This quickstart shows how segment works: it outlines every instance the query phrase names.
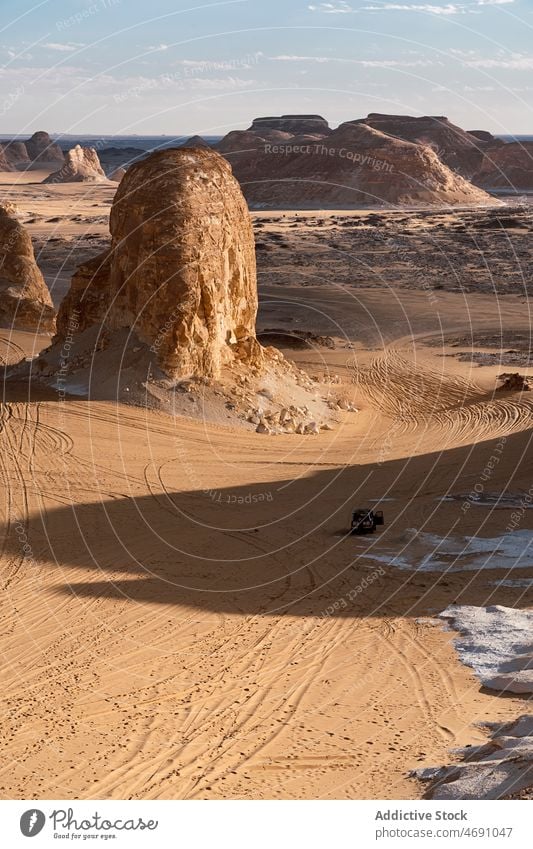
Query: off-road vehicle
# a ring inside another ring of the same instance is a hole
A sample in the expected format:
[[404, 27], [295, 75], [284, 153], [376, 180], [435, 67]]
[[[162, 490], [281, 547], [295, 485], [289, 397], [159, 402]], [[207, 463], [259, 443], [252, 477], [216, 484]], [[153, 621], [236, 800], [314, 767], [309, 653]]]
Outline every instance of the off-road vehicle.
[[383, 512], [367, 508], [361, 508], [353, 511], [351, 525], [351, 534], [358, 534], [374, 533], [377, 525], [384, 525], [384, 519]]

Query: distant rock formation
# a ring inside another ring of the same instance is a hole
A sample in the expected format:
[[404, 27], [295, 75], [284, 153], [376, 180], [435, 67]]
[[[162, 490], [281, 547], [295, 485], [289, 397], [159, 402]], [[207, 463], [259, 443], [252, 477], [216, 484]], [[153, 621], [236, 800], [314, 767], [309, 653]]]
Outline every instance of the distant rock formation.
[[472, 136], [480, 141], [494, 145], [502, 144], [505, 143], [499, 140], [488, 131], [480, 130], [467, 130], [468, 135]]
[[[237, 153], [260, 149], [265, 144], [265, 138], [251, 131], [230, 131], [223, 139], [216, 144], [215, 148], [219, 153], [226, 154]], [[292, 138], [287, 133], [287, 139]]]
[[6, 154], [4, 146], [0, 146], [0, 171], [5, 172], [9, 172], [15, 170], [13, 164], [9, 160]]
[[359, 121], [364, 124], [394, 137], [431, 147], [448, 167], [468, 179], [478, 170], [482, 160], [487, 141], [453, 124], [445, 116], [431, 116], [417, 117], [371, 113], [365, 118]]
[[261, 135], [266, 131], [275, 130], [288, 133], [294, 135], [312, 135], [317, 134], [321, 136], [327, 135], [331, 130], [327, 121], [322, 116], [318, 115], [294, 114], [296, 115], [285, 115], [277, 117], [261, 117], [254, 119], [249, 131], [257, 133]]
[[188, 139], [184, 142], [183, 147], [201, 147], [210, 148], [211, 146], [205, 139], [198, 135], [194, 135]]
[[506, 190], [510, 192], [519, 192], [525, 190], [533, 190], [533, 142], [524, 141], [522, 142], [511, 142], [489, 147], [486, 152], [480, 167], [473, 179], [476, 184], [488, 189], [495, 189]]
[[129, 147], [111, 147], [98, 150], [99, 161], [106, 173], [110, 173], [119, 168], [124, 168], [130, 165], [134, 162], [145, 158], [149, 155], [147, 151], [141, 148]]
[[77, 145], [68, 152], [61, 169], [51, 174], [43, 180], [43, 183], [97, 182], [105, 182], [107, 178], [101, 166], [96, 149], [84, 147]]
[[252, 362], [261, 358], [261, 349], [255, 337], [257, 294], [254, 239], [250, 217], [243, 196], [227, 162], [212, 150], [182, 148], [159, 151], [131, 167], [120, 184], [111, 211], [110, 225], [112, 241], [110, 250], [81, 267], [74, 276], [70, 290], [59, 311], [57, 341], [65, 339], [71, 314], [76, 313], [79, 333], [103, 321], [108, 334], [127, 328], [149, 346], [163, 372], [172, 377], [218, 377], [223, 366], [235, 358]]
[[13, 141], [6, 144], [1, 145], [4, 154], [8, 162], [13, 169], [24, 168], [30, 165], [30, 161], [26, 147], [26, 145], [22, 142]]
[[35, 260], [31, 239], [24, 227], [10, 214], [12, 210], [7, 206], [0, 206], [0, 320], [4, 326], [47, 334], [55, 330], [55, 314], [49, 292]]
[[274, 144], [249, 131], [230, 134], [216, 147], [227, 156], [250, 204], [255, 207], [302, 208], [345, 208], [386, 205], [477, 205], [491, 202], [489, 196], [446, 166], [429, 146], [406, 141], [372, 128], [364, 120], [344, 123], [322, 140], [293, 137]]
[[44, 165], [58, 163], [64, 161], [64, 155], [59, 145], [53, 143], [48, 133], [43, 131], [37, 131], [30, 139], [25, 142], [25, 145], [29, 159], [35, 164]]
[[123, 179], [126, 174], [126, 169], [119, 167], [112, 172], [109, 176], [109, 180], [115, 182], [119, 183]]

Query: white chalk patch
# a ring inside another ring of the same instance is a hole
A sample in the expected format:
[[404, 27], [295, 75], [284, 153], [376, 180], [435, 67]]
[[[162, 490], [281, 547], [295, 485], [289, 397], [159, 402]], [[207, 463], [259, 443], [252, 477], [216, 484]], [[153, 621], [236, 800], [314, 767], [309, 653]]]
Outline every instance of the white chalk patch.
[[52, 383], [50, 387], [59, 392], [75, 396], [87, 396], [89, 393], [89, 386], [86, 384], [67, 381]]
[[437, 500], [443, 502], [468, 502], [469, 505], [502, 509], [528, 509], [533, 508], [533, 496], [528, 493], [469, 493], [467, 494], [451, 494]]
[[421, 780], [430, 782], [428, 794], [431, 799], [463, 800], [472, 799], [502, 799], [531, 787], [533, 766], [533, 715], [524, 715], [515, 722], [505, 724], [497, 723], [487, 723], [483, 724], [492, 732], [490, 738], [486, 744], [455, 750], [455, 754], [462, 756], [462, 761], [440, 767], [431, 767], [415, 770], [412, 774]]
[[451, 605], [439, 615], [462, 635], [453, 642], [462, 662], [466, 665], [474, 669], [476, 675], [485, 687], [501, 692], [524, 693], [533, 693], [533, 610], [521, 610], [500, 606], [479, 607]]
[[412, 528], [405, 531], [394, 546], [385, 551], [370, 550], [364, 553], [367, 558], [402, 569], [426, 572], [453, 572], [476, 571], [487, 569], [505, 569], [533, 568], [533, 531], [527, 530], [515, 531], [500, 537], [490, 538], [464, 536], [446, 537], [420, 532]]
[[533, 578], [524, 578], [522, 579], [504, 579], [497, 581], [492, 581], [488, 582], [488, 586], [492, 586], [514, 588], [520, 588], [533, 589]]

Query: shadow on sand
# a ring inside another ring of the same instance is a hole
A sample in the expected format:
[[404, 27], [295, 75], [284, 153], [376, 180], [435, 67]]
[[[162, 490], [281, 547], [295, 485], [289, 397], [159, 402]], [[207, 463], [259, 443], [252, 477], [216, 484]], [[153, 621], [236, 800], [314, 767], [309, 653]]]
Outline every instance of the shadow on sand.
[[[492, 440], [474, 445], [404, 459], [338, 469], [322, 468], [304, 477], [207, 490], [165, 491], [158, 482], [149, 495], [112, 497], [93, 503], [71, 503], [30, 517], [28, 533], [43, 583], [57, 592], [90, 597], [106, 597], [132, 603], [163, 603], [226, 613], [307, 616], [419, 616], [442, 610], [448, 603], [526, 605], [532, 598], [521, 589], [495, 587], [490, 583], [511, 576], [503, 571], [429, 573], [401, 571], [385, 563], [382, 567], [364, 556], [369, 548], [392, 550], [409, 544], [409, 527], [431, 532], [492, 537], [503, 533], [512, 511], [478, 507], [463, 512], [460, 502], [442, 502], [448, 491], [462, 493], [476, 486], [499, 440]], [[490, 490], [528, 491], [532, 464], [523, 460], [532, 434], [528, 431], [510, 436], [490, 481]], [[351, 508], [384, 496], [386, 526], [380, 534], [363, 538], [347, 536]], [[63, 582], [47, 581], [48, 569], [55, 561], [62, 569]], [[20, 555], [20, 541], [10, 532], [5, 545], [14, 556]], [[524, 511], [520, 528], [533, 527], [533, 511]], [[514, 577], [525, 577], [530, 570], [519, 570]], [[61, 496], [68, 501], [68, 488]]]

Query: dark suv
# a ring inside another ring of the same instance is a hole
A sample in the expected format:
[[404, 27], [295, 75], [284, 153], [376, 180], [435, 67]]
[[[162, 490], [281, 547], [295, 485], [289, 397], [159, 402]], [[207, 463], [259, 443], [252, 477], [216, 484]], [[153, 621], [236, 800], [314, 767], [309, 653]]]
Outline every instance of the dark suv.
[[374, 533], [376, 526], [384, 524], [384, 519], [383, 512], [364, 508], [366, 509], [358, 509], [354, 510], [352, 515], [351, 530], [351, 534], [359, 534]]

